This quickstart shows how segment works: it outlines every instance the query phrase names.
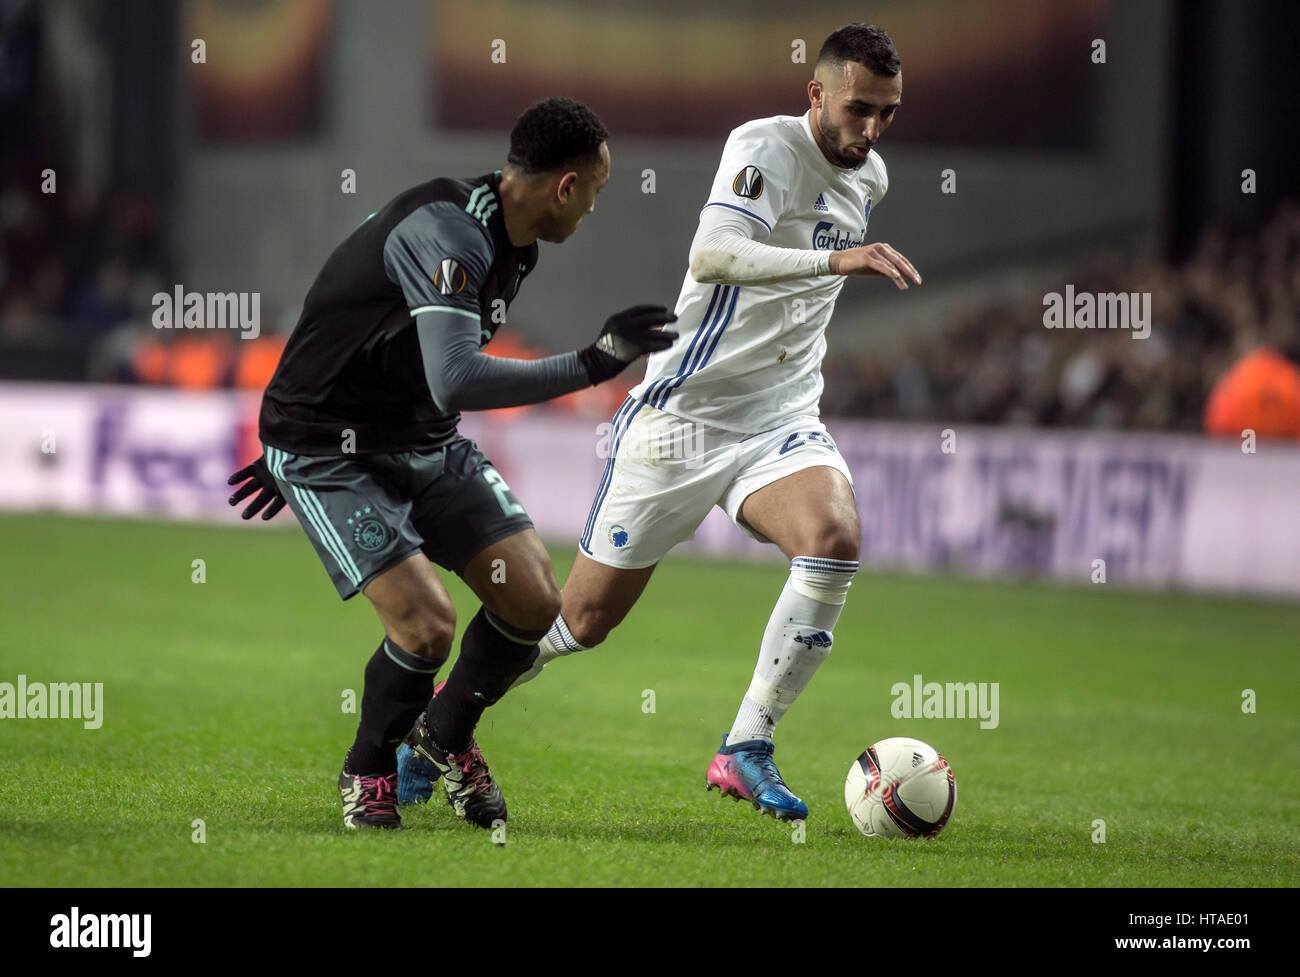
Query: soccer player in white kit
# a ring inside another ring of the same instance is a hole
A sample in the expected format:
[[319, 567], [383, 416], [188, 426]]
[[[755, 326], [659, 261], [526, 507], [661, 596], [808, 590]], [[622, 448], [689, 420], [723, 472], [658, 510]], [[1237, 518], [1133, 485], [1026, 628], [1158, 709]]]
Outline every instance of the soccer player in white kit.
[[884, 275], [902, 290], [922, 282], [914, 267], [887, 243], [865, 244], [868, 218], [889, 187], [884, 162], [872, 147], [888, 127], [901, 100], [901, 72], [897, 52], [883, 29], [854, 23], [835, 31], [822, 46], [809, 87], [810, 111], [803, 116], [778, 116], [749, 122], [731, 132], [691, 247], [689, 268], [675, 310], [680, 338], [672, 349], [650, 356], [646, 375], [614, 416], [610, 456], [585, 526], [576, 563], [564, 586], [561, 614], [542, 643], [529, 680], [550, 660], [598, 645], [622, 621], [645, 588], [658, 561], [677, 543], [689, 539], [714, 505], [721, 506], [743, 532], [779, 547], [790, 560], [789, 575], [764, 633], [753, 679], [706, 775], [706, 783], [781, 819], [806, 818], [807, 806], [787, 788], [773, 761], [773, 729], [832, 649], [833, 631], [858, 565], [860, 531], [850, 472], [818, 415], [826, 328], [846, 275]]

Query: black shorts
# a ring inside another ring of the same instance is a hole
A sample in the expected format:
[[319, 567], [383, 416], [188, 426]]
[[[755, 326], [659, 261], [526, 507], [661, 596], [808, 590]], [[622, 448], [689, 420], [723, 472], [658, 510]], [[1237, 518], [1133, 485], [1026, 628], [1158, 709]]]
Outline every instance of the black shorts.
[[344, 601], [362, 590], [373, 578], [420, 551], [435, 563], [457, 574], [490, 544], [534, 525], [503, 479], [472, 440], [461, 438], [439, 449], [349, 456], [307, 456], [264, 445], [267, 464], [288, 504], [307, 534]]

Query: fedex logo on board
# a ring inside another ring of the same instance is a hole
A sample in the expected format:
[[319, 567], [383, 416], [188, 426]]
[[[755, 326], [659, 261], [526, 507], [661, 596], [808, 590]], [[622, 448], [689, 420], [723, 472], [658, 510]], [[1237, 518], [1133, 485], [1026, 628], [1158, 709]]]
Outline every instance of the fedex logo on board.
[[194, 492], [223, 497], [228, 494], [227, 477], [241, 465], [240, 429], [232, 414], [207, 403], [186, 408], [177, 417], [162, 407], [149, 408], [120, 401], [106, 401], [99, 406], [92, 426], [89, 482], [99, 490], [124, 477], [149, 494], [184, 492]]

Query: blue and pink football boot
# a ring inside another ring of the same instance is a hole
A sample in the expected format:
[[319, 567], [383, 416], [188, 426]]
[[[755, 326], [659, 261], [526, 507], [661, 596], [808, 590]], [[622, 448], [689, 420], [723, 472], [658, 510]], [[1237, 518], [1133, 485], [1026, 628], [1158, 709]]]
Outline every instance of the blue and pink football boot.
[[706, 790], [719, 789], [722, 795], [750, 801], [756, 810], [780, 820], [792, 821], [808, 818], [808, 809], [804, 802], [788, 789], [773, 761], [774, 746], [770, 741], [761, 739], [745, 741], [728, 746], [725, 733], [722, 746], [709, 765], [706, 775]]

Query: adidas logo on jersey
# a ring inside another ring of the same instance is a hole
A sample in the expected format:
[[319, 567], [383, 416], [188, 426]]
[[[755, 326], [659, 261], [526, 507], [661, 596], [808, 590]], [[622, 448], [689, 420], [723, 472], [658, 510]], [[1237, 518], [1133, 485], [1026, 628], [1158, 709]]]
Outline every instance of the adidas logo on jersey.
[[829, 213], [829, 207], [824, 199], [824, 195], [819, 193], [819, 194], [813, 206], [813, 210], [824, 213]]

